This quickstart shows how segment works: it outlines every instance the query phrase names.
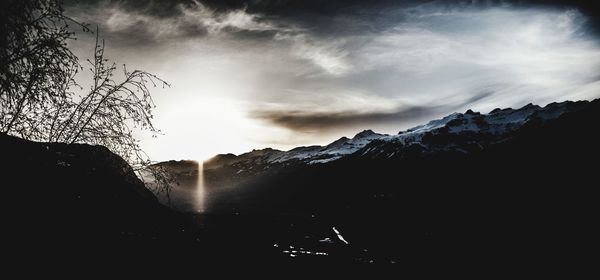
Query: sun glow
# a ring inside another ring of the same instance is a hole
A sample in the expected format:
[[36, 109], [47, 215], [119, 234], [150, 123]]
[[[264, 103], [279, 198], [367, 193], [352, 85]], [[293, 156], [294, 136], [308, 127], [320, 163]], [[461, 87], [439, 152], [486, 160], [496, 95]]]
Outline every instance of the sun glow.
[[[220, 153], [240, 153], [267, 147], [287, 149], [303, 145], [326, 144], [342, 136], [351, 136], [368, 127], [382, 133], [395, 133], [425, 121], [468, 109], [486, 112], [498, 107], [512, 107], [531, 102], [542, 105], [557, 101], [598, 98], [597, 72], [600, 66], [600, 43], [585, 31], [585, 16], [575, 10], [498, 7], [489, 9], [469, 8], [447, 9], [432, 3], [409, 9], [398, 8], [372, 14], [374, 22], [366, 22], [361, 18], [352, 19], [328, 18], [327, 23], [340, 32], [329, 33], [329, 28], [317, 32], [241, 10], [226, 14], [206, 10], [202, 5], [170, 18], [160, 18], [114, 7], [108, 10], [98, 9], [95, 19], [106, 28], [109, 58], [155, 74], [172, 84], [171, 88], [152, 92], [156, 102], [155, 123], [165, 134], [155, 139], [142, 135], [142, 145], [153, 160], [190, 159], [202, 161]], [[86, 58], [93, 46], [82, 40], [74, 43], [79, 56]], [[177, 30], [177, 32], [156, 32], [157, 25], [160, 30]], [[135, 24], [124, 14], [136, 18]], [[206, 27], [206, 33], [195, 28]], [[375, 24], [375, 29], [363, 28]]]

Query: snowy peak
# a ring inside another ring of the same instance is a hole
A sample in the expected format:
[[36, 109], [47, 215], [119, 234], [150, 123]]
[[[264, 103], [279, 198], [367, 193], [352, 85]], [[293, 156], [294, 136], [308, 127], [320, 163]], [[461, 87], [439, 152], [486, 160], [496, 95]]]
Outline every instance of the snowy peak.
[[270, 162], [270, 158], [276, 155], [284, 153], [282, 151], [270, 148], [264, 148], [266, 149], [255, 150], [242, 154], [238, 155], [230, 154], [219, 154], [204, 162], [203, 165], [205, 169], [210, 169], [219, 168], [224, 166], [228, 166], [251, 163], [254, 164], [265, 164]]
[[369, 142], [375, 139], [379, 139], [389, 135], [376, 133], [369, 129], [370, 130], [365, 130], [357, 134], [351, 139], [349, 141], [350, 144], [357, 145], [361, 145], [366, 143], [364, 142]]
[[217, 165], [270, 164], [292, 163], [315, 164], [331, 162], [353, 154], [365, 156], [370, 155], [391, 157], [400, 154], [402, 149], [416, 146], [425, 151], [429, 152], [454, 150], [465, 152], [472, 151], [474, 146], [479, 149], [488, 144], [506, 137], [527, 123], [533, 120], [544, 122], [555, 119], [566, 113], [576, 111], [589, 105], [588, 101], [574, 102], [551, 103], [544, 108], [530, 103], [518, 109], [495, 109], [486, 115], [468, 109], [465, 113], [454, 113], [440, 119], [430, 121], [426, 124], [411, 128], [394, 135], [379, 134], [369, 129], [361, 131], [352, 138], [342, 137], [326, 146], [312, 146], [300, 147], [287, 151], [282, 151], [271, 149], [256, 150], [237, 156], [229, 154], [215, 157], [212, 161]]
[[355, 135], [352, 139], [348, 139], [347, 137], [343, 137], [337, 140], [326, 146], [318, 152], [317, 152], [309, 163], [323, 163], [339, 159], [343, 156], [351, 154], [355, 152], [364, 147], [373, 140], [382, 138], [389, 135], [387, 135], [376, 133], [371, 130], [365, 130]]
[[380, 135], [376, 133], [369, 129], [365, 130], [364, 130], [359, 133], [355, 135], [353, 139], [367, 138], [372, 136], [375, 135]]
[[400, 135], [413, 135], [420, 134], [438, 129], [445, 126], [446, 125], [452, 120], [459, 118], [461, 114], [459, 113], [454, 113], [452, 114], [447, 116], [441, 119], [431, 121], [426, 124], [417, 126], [398, 133]]
[[588, 102], [565, 102], [561, 103], [552, 103], [545, 107], [541, 107], [530, 103], [518, 109], [494, 109], [488, 114], [482, 114], [468, 109], [464, 114], [458, 113], [454, 113], [441, 119], [431, 121], [427, 124], [418, 126], [399, 133], [396, 139], [406, 143], [416, 142], [420, 141], [425, 134], [453, 134], [470, 133], [493, 134], [501, 134], [516, 130], [526, 123], [533, 119], [537, 119], [545, 121], [557, 118], [566, 112], [577, 110]]
[[341, 138], [325, 146], [325, 150], [331, 150], [336, 149], [342, 147], [351, 140], [352, 139], [350, 139], [346, 137], [341, 137]]
[[478, 112], [475, 112], [470, 109], [468, 110], [463, 114], [468, 115], [482, 115]]

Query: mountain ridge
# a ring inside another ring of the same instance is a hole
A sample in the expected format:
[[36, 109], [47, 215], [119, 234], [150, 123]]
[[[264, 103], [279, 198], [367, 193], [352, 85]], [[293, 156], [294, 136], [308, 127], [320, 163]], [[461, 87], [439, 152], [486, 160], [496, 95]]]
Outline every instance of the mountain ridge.
[[[312, 221], [317, 220], [336, 228], [350, 244], [343, 243], [345, 248], [357, 249], [354, 259], [360, 262], [384, 263], [392, 261], [412, 266], [436, 264], [503, 269], [509, 264], [521, 264], [542, 269], [571, 262], [584, 263], [599, 233], [592, 221], [596, 219], [598, 190], [595, 162], [600, 156], [600, 144], [597, 122], [600, 118], [600, 100], [588, 102], [569, 102], [552, 104], [543, 108], [532, 105], [514, 109], [497, 110], [490, 116], [472, 112], [459, 113], [404, 133], [409, 136], [397, 137], [406, 141], [373, 140], [356, 152], [323, 164], [311, 164], [307, 161], [293, 160], [263, 164], [249, 164], [243, 160], [222, 168], [205, 170], [204, 178], [214, 186], [227, 184], [228, 193], [210, 200], [210, 208], [216, 211], [234, 210], [240, 213], [284, 213]], [[319, 247], [319, 238], [311, 239], [311, 232], [291, 241], [281, 239], [278, 244], [295, 244], [300, 240], [307, 242], [307, 246]], [[290, 232], [297, 232], [299, 228], [290, 226]]]
[[[407, 129], [392, 135], [377, 133], [369, 129], [364, 130], [358, 133], [352, 138], [342, 137], [324, 146], [300, 146], [287, 151], [282, 151], [270, 148], [256, 150], [236, 156], [232, 154], [218, 155], [204, 162], [204, 169], [214, 169], [226, 166], [239, 167], [238, 173], [244, 173], [250, 166], [265, 165], [292, 164], [324, 164], [350, 156], [383, 157], [395, 157], [401, 149], [419, 149], [423, 152], [433, 152], [444, 150], [467, 153], [510, 136], [510, 134], [530, 122], [539, 121], [543, 122], [556, 119], [564, 114], [577, 111], [591, 104], [600, 102], [597, 98], [593, 101], [574, 101], [554, 102], [542, 107], [530, 103], [518, 109], [506, 108], [502, 109], [497, 108], [486, 114], [475, 112], [470, 109], [463, 113], [453, 113], [440, 119], [436, 119], [424, 124]], [[384, 151], [383, 146], [388, 147]]]

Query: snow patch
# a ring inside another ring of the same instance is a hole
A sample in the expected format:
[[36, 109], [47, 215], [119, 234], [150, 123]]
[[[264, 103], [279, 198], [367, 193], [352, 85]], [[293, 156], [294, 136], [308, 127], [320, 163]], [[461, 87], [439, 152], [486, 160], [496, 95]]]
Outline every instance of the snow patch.
[[[309, 164], [323, 164], [335, 161], [362, 150], [360, 155], [381, 155], [392, 157], [396, 154], [396, 150], [384, 151], [376, 145], [365, 149], [365, 147], [374, 141], [380, 141], [392, 143], [396, 146], [405, 146], [418, 145], [427, 150], [431, 148], [422, 139], [427, 135], [474, 133], [494, 135], [501, 135], [518, 129], [533, 118], [540, 118], [544, 120], [556, 119], [566, 112], [573, 111], [583, 107], [583, 103], [564, 102], [550, 104], [544, 108], [530, 104], [518, 109], [496, 109], [488, 114], [475, 113], [470, 110], [464, 113], [454, 113], [442, 118], [402, 131], [395, 135], [380, 134], [369, 130], [362, 131], [351, 138], [343, 137], [325, 146], [313, 146], [299, 147], [285, 152], [271, 149], [256, 150], [236, 157], [232, 163], [249, 165], [278, 163], [289, 164], [294, 161]], [[457, 150], [461, 147], [450, 146], [436, 148], [446, 150]], [[243, 168], [238, 170], [243, 173]]]

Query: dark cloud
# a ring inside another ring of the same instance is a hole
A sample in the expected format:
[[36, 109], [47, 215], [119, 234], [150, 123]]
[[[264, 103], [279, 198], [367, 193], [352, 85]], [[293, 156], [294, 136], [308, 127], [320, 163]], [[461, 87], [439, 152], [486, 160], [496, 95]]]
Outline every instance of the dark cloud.
[[579, 9], [586, 14], [596, 17], [600, 14], [600, 5], [597, 1], [581, 0], [472, 0], [468, 1], [462, 0], [400, 0], [372, 0], [368, 1], [360, 0], [196, 0], [74, 0], [64, 0], [65, 6], [95, 6], [100, 5], [119, 6], [134, 11], [138, 11], [160, 17], [178, 16], [181, 12], [178, 6], [192, 6], [199, 2], [219, 12], [226, 12], [231, 10], [244, 9], [251, 13], [256, 13], [269, 16], [288, 17], [311, 14], [330, 16], [349, 14], [357, 14], [369, 10], [382, 10], [388, 8], [404, 8], [429, 3], [450, 8], [463, 7], [480, 7], [485, 8], [493, 6], [510, 5], [522, 7], [535, 6], [542, 6]]
[[300, 14], [317, 14], [321, 15], [332, 16], [349, 13], [354, 13], [359, 10], [378, 8], [384, 8], [392, 6], [397, 7], [404, 7], [422, 3], [431, 2], [431, 0], [406, 0], [402, 1], [384, 0], [373, 0], [369, 1], [359, 0], [203, 0], [200, 2], [220, 11], [225, 11], [233, 9], [245, 9], [252, 13], [258, 13], [271, 16], [280, 16], [285, 17], [294, 16]]
[[400, 124], [407, 123], [435, 115], [446, 108], [438, 107], [414, 106], [405, 106], [389, 112], [354, 112], [350, 111], [340, 112], [315, 112], [293, 111], [263, 110], [257, 110], [251, 113], [251, 117], [267, 121], [281, 127], [284, 127], [297, 132], [305, 132], [324, 131], [352, 127], [367, 127], [373, 124], [397, 124], [400, 128]]
[[[458, 0], [435, 1], [425, 0], [394, 1], [390, 0], [374, 0], [368, 1], [348, 0], [178, 0], [66, 0], [65, 5], [68, 13], [81, 21], [99, 25], [106, 38], [126, 46], [139, 46], [146, 47], [153, 43], [159, 43], [169, 40], [204, 37], [215, 28], [209, 24], [217, 24], [232, 13], [241, 11], [256, 23], [269, 23], [273, 28], [253, 29], [242, 26], [221, 26], [219, 32], [243, 40], [269, 40], [282, 29], [296, 28], [317, 38], [343, 35], [368, 34], [383, 32], [403, 20], [403, 14], [390, 14], [390, 11], [417, 7], [421, 5], [434, 5], [441, 9], [472, 8], [482, 8], [511, 5], [517, 7], [544, 6], [564, 9], [573, 8], [581, 10], [589, 19], [587, 26], [596, 34], [600, 34], [600, 7], [592, 1], [532, 0], [474, 0], [470, 1]], [[133, 20], [128, 25], [117, 28], [110, 27], [114, 22], [106, 22], [118, 11], [126, 13]], [[160, 32], [156, 30], [171, 27], [171, 32]], [[198, 13], [199, 7], [207, 13]]]
[[580, 0], [529, 0], [524, 2], [529, 5], [551, 7], [563, 9], [576, 9], [583, 13], [588, 19], [587, 25], [591, 32], [597, 36], [600, 36], [600, 1]]
[[247, 12], [245, 8], [222, 10], [218, 10], [202, 2], [181, 0], [177, 1], [143, 1], [131, 0], [113, 1], [95, 1], [71, 2], [66, 4], [67, 14], [79, 21], [98, 26], [103, 37], [113, 44], [126, 47], [143, 48], [159, 47], [168, 42], [184, 41], [188, 39], [200, 38], [210, 35], [229, 36], [241, 40], [250, 40], [271, 39], [278, 32], [290, 29], [271, 20], [266, 20], [264, 16]]
[[180, 5], [190, 5], [194, 4], [194, 0], [63, 0], [64, 4], [67, 10], [74, 7], [84, 9], [93, 10], [100, 6], [113, 7], [119, 7], [127, 10], [162, 18], [178, 16], [181, 14]]
[[[458, 111], [469, 109], [486, 112], [498, 107], [513, 107], [532, 102], [542, 105], [554, 101], [597, 98], [600, 86], [598, 79], [600, 41], [590, 35], [587, 28], [597, 25], [598, 11], [592, 1], [551, 1], [525, 0], [503, 1], [475, 0], [440, 1], [328, 0], [152, 0], [115, 0], [85, 1], [66, 0], [66, 12], [82, 21], [97, 24], [115, 59], [159, 75], [173, 84], [172, 93], [156, 101], [169, 115], [164, 121], [172, 140], [156, 146], [181, 146], [180, 139], [196, 139], [187, 149], [218, 146], [225, 151], [231, 151], [230, 145], [238, 145], [238, 153], [255, 145], [325, 143], [334, 138], [368, 128], [389, 134]], [[93, 37], [79, 36], [79, 53], [89, 53], [84, 40], [93, 41]], [[185, 120], [195, 119], [198, 129], [190, 130]]]
[[482, 91], [477, 94], [475, 94], [468, 98], [461, 106], [468, 105], [481, 101], [494, 95], [496, 93], [493, 91], [489, 90], [487, 91]]
[[[463, 0], [373, 0], [368, 1], [360, 0], [198, 0], [203, 4], [222, 12], [234, 9], [246, 9], [250, 12], [274, 16], [292, 16], [298, 14], [317, 14], [331, 16], [346, 14], [352, 14], [369, 9], [404, 8], [427, 3], [433, 3], [450, 7], [487, 7], [503, 5], [511, 5], [524, 7], [531, 6], [550, 6], [563, 8], [567, 7], [576, 8], [589, 15], [598, 15], [600, 11], [598, 1], [580, 0]], [[70, 0], [69, 2], [80, 2], [95, 3], [105, 1], [122, 4], [134, 9], [149, 7], [148, 11], [160, 15], [166, 15], [170, 13], [177, 13], [176, 6], [180, 4], [193, 5], [194, 0], [99, 0], [88, 0], [80, 1]]]
[[422, 106], [406, 105], [401, 105], [393, 110], [364, 112], [351, 111], [331, 112], [315, 112], [296, 110], [280, 110], [256, 109], [250, 113], [250, 117], [269, 122], [278, 126], [299, 132], [309, 132], [334, 130], [352, 127], [370, 127], [374, 125], [392, 125], [399, 127], [422, 120], [437, 117], [441, 114], [447, 114], [450, 112], [470, 109], [471, 104], [484, 100], [491, 97], [496, 93], [492, 90], [478, 92], [471, 95], [461, 102], [452, 104]]

